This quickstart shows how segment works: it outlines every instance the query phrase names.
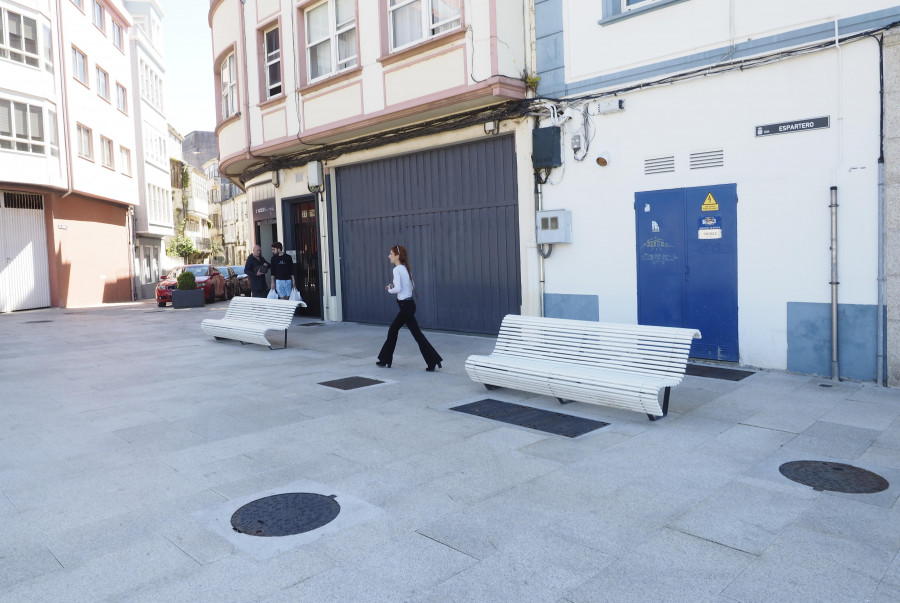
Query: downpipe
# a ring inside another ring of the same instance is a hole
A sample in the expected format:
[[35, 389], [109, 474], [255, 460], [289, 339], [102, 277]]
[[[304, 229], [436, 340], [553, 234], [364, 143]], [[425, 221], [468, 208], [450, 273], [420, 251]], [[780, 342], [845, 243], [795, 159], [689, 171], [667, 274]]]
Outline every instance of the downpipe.
[[830, 208], [831, 212], [831, 306], [831, 380], [836, 381], [840, 380], [838, 353], [838, 273], [837, 234], [837, 186], [832, 186], [830, 190], [831, 200]]
[[885, 293], [885, 277], [884, 234], [885, 223], [884, 218], [884, 165], [883, 158], [880, 158], [878, 166], [878, 259], [876, 321], [876, 348], [876, 376], [878, 387], [885, 386], [884, 364], [885, 362], [884, 319]]

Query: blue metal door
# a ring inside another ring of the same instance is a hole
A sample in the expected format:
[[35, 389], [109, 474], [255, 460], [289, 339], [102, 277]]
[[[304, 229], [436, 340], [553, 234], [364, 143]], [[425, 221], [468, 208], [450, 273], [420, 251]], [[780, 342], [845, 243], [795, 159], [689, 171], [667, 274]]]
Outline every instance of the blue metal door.
[[736, 184], [721, 185], [636, 193], [635, 200], [637, 245], [638, 319], [639, 324], [696, 328], [702, 332], [702, 339], [693, 341], [691, 357], [728, 361], [739, 361], [737, 314], [737, 243]]

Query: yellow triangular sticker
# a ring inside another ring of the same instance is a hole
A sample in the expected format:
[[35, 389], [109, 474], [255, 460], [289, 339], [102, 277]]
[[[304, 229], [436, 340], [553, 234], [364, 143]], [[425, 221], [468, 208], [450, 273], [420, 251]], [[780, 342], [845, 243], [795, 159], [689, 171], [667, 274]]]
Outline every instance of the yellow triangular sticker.
[[701, 208], [702, 211], [718, 211], [719, 207], [711, 192], [707, 196]]

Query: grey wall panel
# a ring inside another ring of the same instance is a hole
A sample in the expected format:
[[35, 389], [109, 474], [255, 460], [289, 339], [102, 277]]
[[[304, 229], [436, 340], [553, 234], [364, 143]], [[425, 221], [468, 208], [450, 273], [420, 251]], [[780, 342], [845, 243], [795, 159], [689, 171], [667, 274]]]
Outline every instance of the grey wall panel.
[[520, 311], [521, 299], [515, 147], [513, 137], [500, 137], [337, 169], [338, 216], [341, 246], [342, 288], [345, 320], [388, 324], [396, 313], [394, 297], [384, 292], [384, 285], [391, 281], [391, 267], [386, 257], [391, 246], [399, 243], [409, 249], [410, 265], [418, 294], [417, 317], [421, 326], [467, 332], [496, 333], [503, 315]]

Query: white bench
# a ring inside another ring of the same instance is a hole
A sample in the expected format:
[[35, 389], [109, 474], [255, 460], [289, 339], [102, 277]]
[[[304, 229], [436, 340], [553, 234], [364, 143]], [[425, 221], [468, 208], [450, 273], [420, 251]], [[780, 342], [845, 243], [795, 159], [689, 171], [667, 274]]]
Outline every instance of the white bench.
[[[696, 329], [632, 325], [513, 315], [507, 315], [503, 320], [493, 352], [489, 355], [471, 355], [465, 363], [466, 370], [473, 381], [482, 383], [489, 389], [505, 387], [554, 396], [562, 403], [573, 400], [643, 412], [652, 420], [667, 414], [670, 388], [680, 383], [684, 375], [692, 339], [702, 337]], [[665, 388], [663, 405], [659, 403], [659, 391]]]
[[231, 339], [267, 346], [272, 349], [271, 344], [266, 337], [268, 331], [284, 331], [284, 348], [287, 343], [287, 329], [291, 325], [296, 309], [301, 302], [285, 300], [247, 297], [234, 297], [230, 302], [224, 317], [220, 319], [204, 319], [201, 324], [202, 331], [218, 339]]

